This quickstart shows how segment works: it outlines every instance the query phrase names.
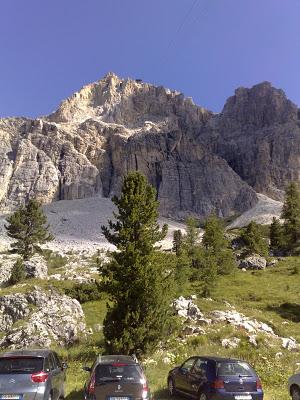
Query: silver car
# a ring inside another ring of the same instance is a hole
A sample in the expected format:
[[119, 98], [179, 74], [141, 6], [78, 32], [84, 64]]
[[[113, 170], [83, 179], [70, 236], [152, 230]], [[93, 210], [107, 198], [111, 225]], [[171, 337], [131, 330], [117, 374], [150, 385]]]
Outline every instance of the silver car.
[[289, 392], [293, 400], [300, 400], [300, 373], [296, 373], [298, 374], [295, 374], [290, 377], [288, 382]]
[[62, 363], [56, 353], [50, 350], [26, 350], [22, 351], [18, 350], [4, 353], [0, 353], [0, 400], [56, 400], [64, 398], [64, 385], [66, 377], [66, 364]]

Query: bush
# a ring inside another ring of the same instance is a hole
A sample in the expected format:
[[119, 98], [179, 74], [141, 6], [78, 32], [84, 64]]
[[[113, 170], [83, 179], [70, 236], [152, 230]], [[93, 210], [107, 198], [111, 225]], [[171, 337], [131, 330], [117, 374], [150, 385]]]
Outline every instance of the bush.
[[47, 265], [49, 269], [54, 268], [52, 269], [64, 267], [68, 262], [68, 257], [65, 257], [52, 251], [47, 249], [48, 250], [43, 250], [42, 254], [46, 261]]
[[102, 292], [101, 292], [98, 284], [96, 283], [83, 283], [81, 284], [77, 284], [75, 285], [71, 288], [66, 288], [65, 290], [65, 294], [77, 300], [81, 303], [85, 303], [91, 301], [100, 300], [102, 297]]
[[15, 264], [14, 264], [11, 272], [11, 276], [9, 282], [9, 284], [13, 285], [16, 284], [25, 279], [25, 272], [23, 263], [22, 259], [18, 259]]

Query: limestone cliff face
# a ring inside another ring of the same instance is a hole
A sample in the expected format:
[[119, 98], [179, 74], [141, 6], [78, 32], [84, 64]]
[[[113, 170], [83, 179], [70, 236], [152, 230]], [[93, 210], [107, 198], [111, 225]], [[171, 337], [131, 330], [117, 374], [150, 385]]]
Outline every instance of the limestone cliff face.
[[257, 191], [265, 194], [275, 199], [282, 200], [285, 187], [292, 180], [300, 182], [300, 129], [299, 112], [297, 106], [287, 99], [283, 91], [273, 88], [270, 83], [265, 82], [250, 89], [241, 88], [236, 90], [235, 95], [227, 100], [222, 113], [213, 117], [202, 130], [200, 141], [212, 151], [225, 159], [232, 168], [240, 177]]
[[[251, 186], [258, 187], [251, 177], [250, 165], [254, 171], [258, 162], [254, 151], [249, 156], [249, 166], [236, 150], [234, 146], [241, 145], [245, 119], [249, 137], [258, 130], [266, 129], [275, 124], [281, 127], [290, 124], [297, 124], [297, 111], [291, 103], [283, 107], [282, 102], [284, 94], [280, 91], [279, 98], [271, 101], [273, 108], [267, 116], [256, 109], [256, 100], [246, 107], [252, 95], [246, 94], [240, 88], [240, 97], [249, 99], [243, 103], [233, 98], [229, 99], [222, 114], [217, 115], [197, 106], [188, 98], [177, 92], [128, 79], [124, 80], [110, 73], [104, 79], [83, 88], [61, 104], [57, 111], [47, 117], [36, 119], [13, 118], [0, 120], [0, 204], [2, 209], [12, 209], [30, 197], [35, 196], [44, 203], [64, 199], [75, 199], [98, 195], [109, 196], [119, 193], [123, 177], [128, 171], [137, 169], [143, 172], [157, 189], [162, 215], [184, 218], [188, 214], [204, 216], [214, 212], [224, 217], [245, 211], [257, 202], [256, 194]], [[262, 92], [261, 96], [265, 109], [269, 109], [270, 101]]]

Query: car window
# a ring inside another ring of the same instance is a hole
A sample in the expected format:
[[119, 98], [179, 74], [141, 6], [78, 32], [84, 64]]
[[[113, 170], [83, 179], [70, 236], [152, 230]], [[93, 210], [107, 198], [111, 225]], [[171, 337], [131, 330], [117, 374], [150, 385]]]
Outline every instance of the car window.
[[182, 364], [181, 368], [190, 371], [190, 370], [195, 362], [195, 358], [191, 358], [189, 359]]
[[49, 362], [50, 370], [54, 370], [55, 368], [54, 360], [52, 356], [52, 354], [49, 354], [48, 358]]
[[193, 368], [192, 372], [200, 378], [203, 378], [207, 376], [208, 368], [208, 362], [205, 360], [201, 359], [197, 359], [193, 367]]
[[0, 374], [22, 374], [26, 373], [30, 374], [35, 373], [42, 371], [43, 367], [43, 358], [35, 357], [4, 357], [0, 359]]
[[222, 363], [218, 363], [218, 375], [221, 376], [251, 376], [255, 376], [255, 374], [253, 370], [247, 363], [243, 362], [220, 362]]
[[57, 368], [61, 368], [62, 366], [62, 364], [57, 354], [55, 353], [53, 353], [53, 354]]
[[44, 361], [44, 371], [46, 372], [50, 371], [50, 366], [48, 357], [46, 357]]
[[141, 383], [141, 380], [143, 380], [143, 375], [141, 370], [138, 365], [118, 364], [113, 364], [109, 365], [105, 364], [99, 364], [96, 368], [96, 372], [95, 374], [96, 378], [96, 382], [110, 381], [114, 380], [121, 380], [129, 382]]

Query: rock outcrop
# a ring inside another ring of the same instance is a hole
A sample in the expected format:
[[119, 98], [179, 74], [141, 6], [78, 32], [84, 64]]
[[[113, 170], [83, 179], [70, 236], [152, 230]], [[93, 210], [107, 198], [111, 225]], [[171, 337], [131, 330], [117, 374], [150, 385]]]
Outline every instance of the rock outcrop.
[[129, 171], [137, 169], [144, 173], [157, 190], [162, 215], [184, 217], [188, 214], [203, 216], [215, 212], [222, 217], [242, 212], [254, 205], [257, 200], [255, 191], [237, 175], [223, 158], [211, 152], [206, 144], [199, 143], [199, 134], [213, 117], [213, 113], [197, 106], [189, 99], [178, 92], [128, 79], [124, 80], [112, 74], [108, 74], [104, 79], [85, 87], [63, 102], [57, 111], [47, 117], [34, 120], [18, 118], [0, 120], [1, 153], [0, 160], [1, 180], [0, 205], [2, 209], [12, 209], [32, 195], [44, 203], [65, 199], [74, 199], [101, 195], [108, 197], [119, 193], [123, 176]]
[[44, 203], [58, 200], [78, 199], [100, 195], [108, 197], [119, 193], [123, 176], [130, 170], [141, 170], [157, 190], [162, 215], [183, 218], [189, 213], [204, 217], [213, 212], [223, 217], [239, 214], [254, 206], [257, 201], [256, 191], [281, 200], [284, 188], [290, 180], [299, 180], [300, 156], [300, 133], [298, 109], [282, 92], [265, 82], [250, 89], [240, 88], [229, 98], [220, 114], [216, 114], [195, 105], [190, 98], [185, 98], [181, 93], [130, 79], [121, 79], [110, 73], [104, 79], [86, 86], [62, 103], [56, 112], [48, 116], [36, 119], [8, 118], [0, 120], [0, 207], [4, 210], [12, 209], [33, 195]]
[[[182, 324], [181, 335], [184, 339], [189, 336], [194, 336], [205, 335], [211, 332], [220, 331], [220, 327], [229, 325], [233, 328], [235, 332], [247, 337], [248, 342], [254, 347], [258, 347], [257, 338], [261, 335], [265, 336], [266, 340], [273, 340], [284, 349], [297, 352], [300, 350], [300, 346], [296, 339], [292, 337], [287, 338], [277, 335], [271, 326], [263, 322], [250, 318], [239, 312], [227, 302], [224, 303], [231, 309], [226, 311], [220, 310], [216, 310], [212, 311], [207, 314], [202, 313], [194, 301], [194, 297], [185, 298], [181, 295], [178, 299], [174, 300], [171, 305], [175, 313], [181, 320]], [[226, 348], [238, 348], [241, 342], [241, 338], [233, 336], [221, 338], [221, 345]]]
[[257, 191], [278, 200], [282, 200], [287, 183], [293, 180], [299, 182], [300, 154], [300, 128], [299, 111], [296, 105], [287, 99], [283, 91], [275, 88], [267, 81], [249, 88], [240, 88], [235, 91], [235, 95], [228, 99], [221, 113], [210, 119], [206, 127], [202, 131], [201, 141], [210, 148], [210, 150], [226, 160], [235, 172], [246, 182]]
[[0, 298], [0, 329], [1, 335], [0, 344], [0, 348], [11, 348], [42, 347], [48, 347], [52, 345], [68, 345], [77, 341], [79, 337], [86, 334], [86, 328], [84, 314], [79, 302], [64, 295], [61, 295], [55, 291], [51, 290], [43, 291], [36, 287], [33, 291], [26, 293], [18, 293], [2, 296]]
[[48, 268], [46, 262], [46, 260], [41, 256], [36, 255], [31, 258], [31, 259], [24, 262], [24, 267], [26, 275], [26, 277], [31, 278], [46, 279], [48, 274]]

